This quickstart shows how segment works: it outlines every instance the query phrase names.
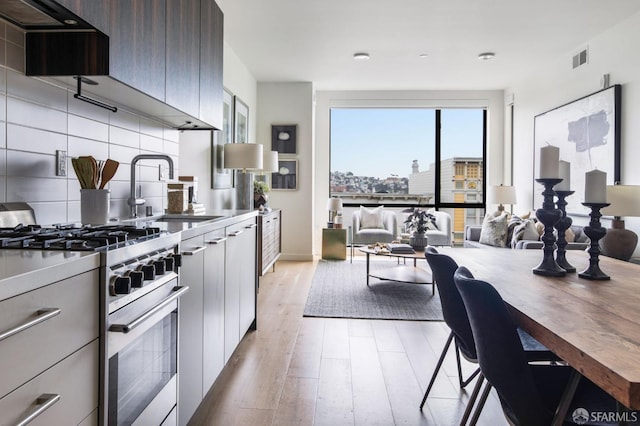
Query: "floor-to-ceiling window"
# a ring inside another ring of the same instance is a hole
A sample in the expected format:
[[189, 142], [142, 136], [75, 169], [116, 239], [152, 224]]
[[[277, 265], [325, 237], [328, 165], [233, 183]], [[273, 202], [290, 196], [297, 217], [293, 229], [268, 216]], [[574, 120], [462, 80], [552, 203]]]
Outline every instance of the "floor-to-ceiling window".
[[412, 206], [433, 207], [451, 214], [454, 241], [462, 241], [464, 225], [480, 223], [484, 207], [484, 174], [486, 147], [486, 110], [481, 108], [373, 108], [332, 108], [330, 115], [330, 196], [341, 198], [347, 211], [361, 205], [370, 206], [382, 205], [400, 211]]

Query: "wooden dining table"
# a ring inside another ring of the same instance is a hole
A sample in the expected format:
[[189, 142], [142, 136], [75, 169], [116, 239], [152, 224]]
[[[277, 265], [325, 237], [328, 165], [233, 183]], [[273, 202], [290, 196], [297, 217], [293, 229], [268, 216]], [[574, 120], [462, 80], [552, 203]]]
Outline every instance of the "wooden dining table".
[[542, 261], [542, 250], [526, 250], [463, 248], [438, 249], [451, 257], [460, 265], [466, 266], [477, 279], [487, 281], [495, 287], [504, 300], [518, 325], [554, 352], [581, 374], [592, 381], [629, 409], [640, 410], [640, 265], [600, 256], [600, 268], [612, 279], [604, 281], [595, 281], [579, 278], [577, 274], [588, 267], [588, 253], [575, 250], [567, 251], [567, 260], [577, 268], [578, 273], [569, 273], [563, 277], [549, 277], [533, 274], [532, 270]]

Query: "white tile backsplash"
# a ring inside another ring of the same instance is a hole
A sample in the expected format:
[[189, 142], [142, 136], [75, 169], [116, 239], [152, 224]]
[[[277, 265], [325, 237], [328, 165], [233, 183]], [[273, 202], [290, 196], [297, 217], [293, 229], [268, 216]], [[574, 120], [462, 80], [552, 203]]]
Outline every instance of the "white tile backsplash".
[[0, 148], [6, 148], [6, 123], [2, 122], [0, 122]]
[[7, 192], [6, 197], [8, 202], [22, 201], [27, 202], [44, 202], [67, 201], [67, 181], [64, 179], [56, 179], [32, 177], [16, 176], [7, 175]]
[[106, 160], [109, 156], [109, 144], [105, 142], [101, 142], [94, 140], [82, 138], [74, 136], [68, 136], [68, 142], [67, 153], [69, 158], [75, 158], [75, 157], [91, 155], [98, 160]]
[[[24, 51], [21, 39], [23, 34], [14, 28], [10, 32], [11, 41], [4, 40], [4, 22], [0, 21], [0, 201], [24, 201], [33, 206], [38, 224], [71, 223], [80, 221], [80, 186], [69, 159], [83, 155], [91, 155], [100, 160], [111, 158], [121, 163], [116, 174], [108, 186], [111, 193], [111, 217], [129, 217], [129, 209], [127, 205], [130, 189], [130, 161], [136, 155], [142, 153], [165, 153], [172, 156], [178, 174], [179, 132], [144, 117], [140, 117], [121, 108], [115, 113], [73, 99], [73, 89], [66, 89], [56, 83], [24, 76], [22, 70]], [[158, 163], [168, 170], [166, 162], [155, 160], [144, 160], [140, 163], [138, 178], [142, 187], [142, 196], [159, 214], [166, 206], [166, 182], [158, 181]], [[67, 177], [56, 176], [55, 150], [68, 151]], [[144, 207], [138, 212], [144, 215]]]
[[109, 126], [109, 142], [112, 144], [126, 146], [138, 149], [140, 148], [140, 133], [126, 129], [114, 126]]
[[36, 153], [32, 153], [20, 151], [8, 150], [7, 153], [7, 168], [6, 166], [7, 175], [17, 177], [32, 177], [58, 179], [65, 179], [62, 177], [55, 177], [56, 167], [56, 159], [55, 155], [51, 155]]
[[[144, 134], [140, 134], [140, 148], [142, 151], [146, 151], [158, 153], [163, 153], [163, 140], [161, 139]], [[171, 154], [168, 152], [164, 151], [164, 153]]]
[[17, 150], [35, 152], [49, 154], [55, 154], [55, 150], [67, 150], [67, 134], [59, 133], [9, 123], [6, 130], [7, 139], [7, 148]]
[[37, 103], [37, 104], [62, 111], [67, 111], [67, 90], [51, 84], [37, 78], [28, 77], [21, 73], [9, 70], [7, 73], [7, 94], [13, 97]]
[[8, 96], [7, 99], [7, 122], [24, 125], [25, 126], [67, 134], [67, 113], [62, 111], [56, 110], [45, 106]]
[[108, 124], [71, 114], [68, 114], [68, 134], [71, 135], [79, 136], [104, 142], [109, 142], [109, 128]]

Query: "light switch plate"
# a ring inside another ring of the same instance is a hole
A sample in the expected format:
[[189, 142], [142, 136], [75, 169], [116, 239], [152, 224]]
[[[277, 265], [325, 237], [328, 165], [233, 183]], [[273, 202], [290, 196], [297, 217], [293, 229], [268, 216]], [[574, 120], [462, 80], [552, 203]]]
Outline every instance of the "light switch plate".
[[56, 176], [67, 176], [67, 152], [62, 150], [57, 150], [56, 153]]

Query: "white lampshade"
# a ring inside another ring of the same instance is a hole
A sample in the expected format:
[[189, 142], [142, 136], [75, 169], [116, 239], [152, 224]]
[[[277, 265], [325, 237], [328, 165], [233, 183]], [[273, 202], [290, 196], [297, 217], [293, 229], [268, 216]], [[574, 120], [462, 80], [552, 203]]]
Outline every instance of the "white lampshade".
[[626, 216], [635, 217], [640, 216], [640, 185], [612, 185], [606, 187], [606, 200], [611, 205], [600, 210], [603, 215], [616, 216], [621, 217]]
[[514, 186], [507, 186], [501, 185], [499, 186], [491, 186], [489, 189], [489, 198], [496, 204], [516, 204], [516, 194]]
[[263, 166], [262, 171], [269, 172], [274, 172], [278, 171], [278, 159], [279, 159], [277, 151], [264, 151], [263, 156]]
[[333, 197], [328, 199], [327, 204], [327, 210], [332, 211], [342, 211], [343, 206], [342, 205], [342, 199]]
[[224, 168], [230, 169], [259, 170], [263, 168], [263, 147], [261, 144], [239, 143], [234, 144], [224, 144]]

